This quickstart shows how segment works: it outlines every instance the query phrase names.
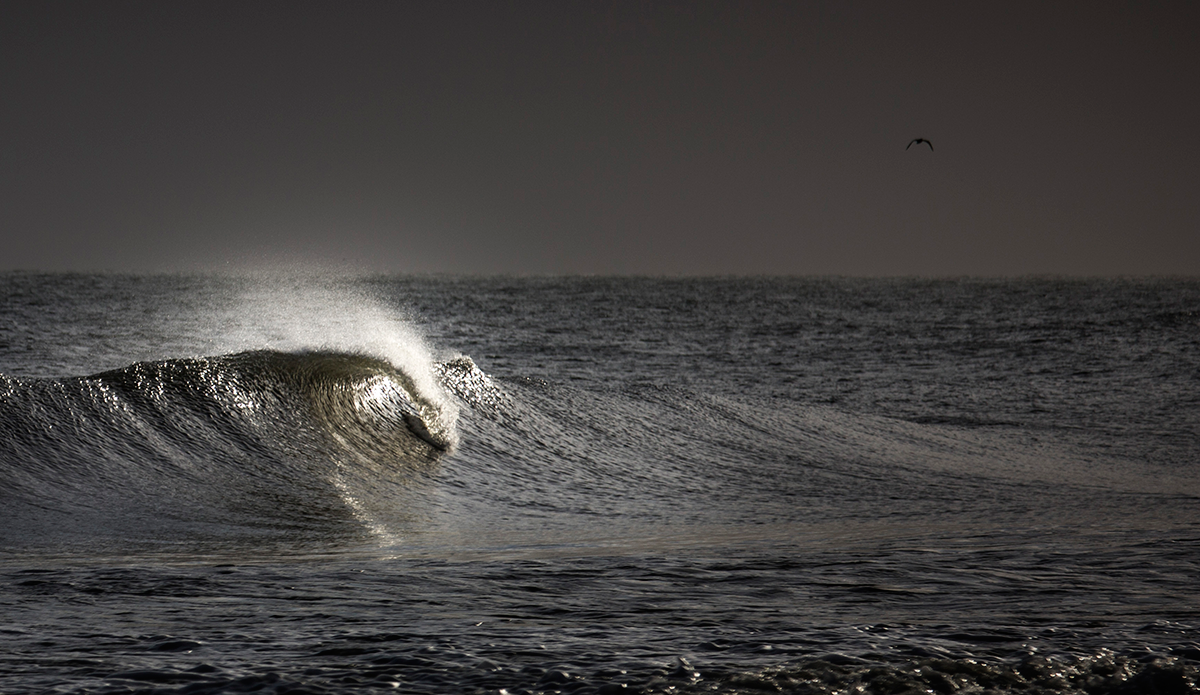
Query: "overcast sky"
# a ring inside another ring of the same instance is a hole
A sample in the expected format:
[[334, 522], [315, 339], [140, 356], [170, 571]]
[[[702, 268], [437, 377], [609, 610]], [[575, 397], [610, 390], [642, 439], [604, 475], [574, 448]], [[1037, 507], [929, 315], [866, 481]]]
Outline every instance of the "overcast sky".
[[495, 2], [39, 2], [0, 4], [0, 269], [142, 271], [241, 268], [277, 262], [306, 262], [385, 272], [542, 273], [956, 275], [1071, 274], [1200, 274], [1200, 4], [1063, 2], [608, 2], [573, 0]]

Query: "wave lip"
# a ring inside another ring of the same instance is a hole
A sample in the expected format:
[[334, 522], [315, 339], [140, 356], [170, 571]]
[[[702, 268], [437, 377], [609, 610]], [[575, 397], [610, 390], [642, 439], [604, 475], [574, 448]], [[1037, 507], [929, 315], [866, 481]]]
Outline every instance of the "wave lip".
[[386, 455], [388, 447], [406, 450], [411, 449], [403, 434], [415, 437], [438, 451], [449, 451], [457, 442], [455, 408], [438, 393], [428, 393], [419, 388], [412, 376], [398, 369], [385, 360], [363, 355], [328, 352], [266, 353], [270, 360], [284, 363], [284, 372], [294, 381], [317, 417], [339, 441], [353, 446], [360, 451]]

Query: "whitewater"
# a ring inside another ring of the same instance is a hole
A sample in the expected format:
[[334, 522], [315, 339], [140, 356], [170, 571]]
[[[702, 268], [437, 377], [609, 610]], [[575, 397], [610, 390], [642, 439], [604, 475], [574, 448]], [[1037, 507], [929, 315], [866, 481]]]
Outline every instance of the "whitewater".
[[1187, 693], [1200, 687], [1200, 281], [1192, 279], [939, 279], [360, 276], [279, 272], [233, 276], [0, 273], [0, 693], [334, 693], [387, 690], [422, 693]]

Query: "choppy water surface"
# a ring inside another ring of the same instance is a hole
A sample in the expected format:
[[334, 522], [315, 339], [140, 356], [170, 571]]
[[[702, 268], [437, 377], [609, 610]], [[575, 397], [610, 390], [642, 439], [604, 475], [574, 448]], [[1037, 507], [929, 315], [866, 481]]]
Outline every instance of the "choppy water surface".
[[525, 278], [146, 277], [7, 274], [0, 281], [0, 692], [342, 692], [381, 688], [413, 692], [1194, 692], [1200, 660], [1200, 282], [1188, 280], [954, 280]]

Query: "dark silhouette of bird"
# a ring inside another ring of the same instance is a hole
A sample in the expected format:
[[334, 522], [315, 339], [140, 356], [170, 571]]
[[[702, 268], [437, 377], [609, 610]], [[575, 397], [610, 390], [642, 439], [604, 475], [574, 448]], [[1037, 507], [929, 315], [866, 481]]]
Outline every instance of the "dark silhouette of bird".
[[928, 140], [923, 138], [915, 138], [906, 146], [906, 150], [910, 148], [914, 144], [919, 144], [923, 143], [928, 145], [931, 151], [933, 151], [932, 143]]

